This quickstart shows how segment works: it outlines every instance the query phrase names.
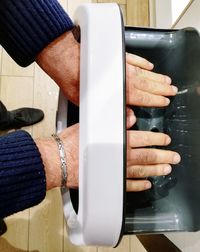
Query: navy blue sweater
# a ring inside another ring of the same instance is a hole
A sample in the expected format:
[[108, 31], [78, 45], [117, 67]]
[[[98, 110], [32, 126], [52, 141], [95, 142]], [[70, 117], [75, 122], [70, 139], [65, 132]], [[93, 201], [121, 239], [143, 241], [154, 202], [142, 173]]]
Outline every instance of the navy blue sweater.
[[47, 45], [57, 37], [66, 31], [72, 29], [73, 24], [69, 17], [57, 1], [58, 0], [0, 0], [0, 42], [13, 59], [21, 66], [26, 66], [33, 62], [36, 55]]
[[[51, 42], [61, 34], [73, 28], [73, 24], [71, 20], [56, 0], [0, 0], [0, 43], [12, 58], [21, 66], [26, 66], [33, 62], [37, 54]], [[46, 191], [46, 185], [44, 169], [39, 151], [30, 135], [24, 131], [16, 131], [16, 132], [0, 137], [0, 218], [1, 218], [35, 205], [39, 203], [44, 199]]]

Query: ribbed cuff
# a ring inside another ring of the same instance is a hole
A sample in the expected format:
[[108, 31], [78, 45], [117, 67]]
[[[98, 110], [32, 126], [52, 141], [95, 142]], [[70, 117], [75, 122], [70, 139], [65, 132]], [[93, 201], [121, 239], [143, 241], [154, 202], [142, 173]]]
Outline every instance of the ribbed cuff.
[[59, 36], [65, 32], [71, 30], [73, 27], [73, 23], [69, 17], [58, 2], [57, 0], [22, 0], [18, 1], [14, 0], [0, 0], [0, 42], [5, 49], [8, 53], [19, 65], [23, 66], [27, 66], [33, 62], [37, 54], [43, 49], [51, 42]]
[[46, 184], [45, 173], [42, 161], [38, 150], [36, 145], [31, 137], [27, 132], [23, 131], [17, 131], [6, 135], [0, 138], [0, 218], [3, 218], [7, 216], [38, 204], [43, 200], [46, 194]]

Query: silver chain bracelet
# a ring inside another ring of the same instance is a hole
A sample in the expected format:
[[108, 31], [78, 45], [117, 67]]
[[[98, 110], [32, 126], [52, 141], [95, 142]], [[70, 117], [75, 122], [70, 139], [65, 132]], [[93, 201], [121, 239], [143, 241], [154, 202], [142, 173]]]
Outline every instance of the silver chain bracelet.
[[59, 150], [59, 154], [61, 163], [61, 188], [66, 188], [67, 186], [66, 187], [67, 181], [67, 168], [66, 157], [64, 147], [64, 145], [62, 141], [57, 134], [52, 134], [52, 136], [55, 140], [57, 144]]

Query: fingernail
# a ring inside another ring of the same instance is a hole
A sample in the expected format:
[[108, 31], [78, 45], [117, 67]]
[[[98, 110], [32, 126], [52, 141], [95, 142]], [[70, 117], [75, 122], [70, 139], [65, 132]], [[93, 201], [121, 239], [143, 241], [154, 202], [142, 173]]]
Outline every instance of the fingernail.
[[135, 115], [131, 114], [132, 115], [127, 115], [128, 122], [129, 122], [131, 126], [135, 124], [136, 120], [136, 119]]
[[166, 79], [165, 77], [167, 84], [171, 84], [172, 81], [170, 77], [166, 76]]
[[149, 63], [149, 67], [152, 68], [154, 67], [154, 63], [153, 65], [150, 61]]
[[176, 164], [180, 162], [181, 158], [179, 154], [175, 154], [173, 158], [173, 163]]
[[148, 180], [145, 184], [145, 189], [150, 189], [151, 188], [151, 184]]
[[126, 112], [127, 112], [127, 116], [132, 116], [134, 114], [132, 110], [131, 109], [127, 109]]
[[175, 86], [171, 86], [174, 93], [176, 94], [178, 92], [178, 88]]
[[136, 118], [134, 112], [132, 110], [128, 109], [127, 112], [127, 117], [128, 121], [132, 124], [136, 122]]
[[169, 105], [170, 101], [170, 99], [169, 98], [165, 98], [166, 105]]
[[164, 167], [164, 174], [166, 175], [170, 173], [172, 169], [170, 165], [166, 165], [168, 166]]
[[170, 144], [171, 140], [171, 139], [168, 135], [166, 138], [166, 145]]

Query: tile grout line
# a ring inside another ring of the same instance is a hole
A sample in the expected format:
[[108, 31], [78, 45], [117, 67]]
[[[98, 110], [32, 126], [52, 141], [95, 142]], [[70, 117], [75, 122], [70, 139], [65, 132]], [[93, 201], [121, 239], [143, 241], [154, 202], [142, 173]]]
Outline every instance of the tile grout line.
[[14, 77], [16, 78], [21, 77], [25, 77], [32, 78], [35, 76], [33, 75], [9, 75], [1, 74], [2, 77]]

